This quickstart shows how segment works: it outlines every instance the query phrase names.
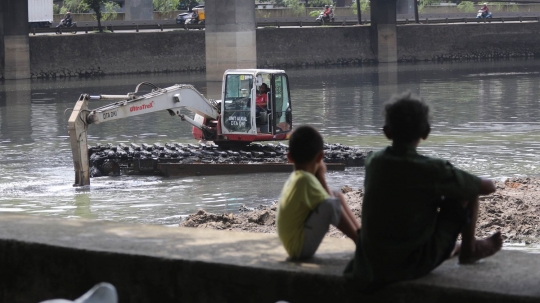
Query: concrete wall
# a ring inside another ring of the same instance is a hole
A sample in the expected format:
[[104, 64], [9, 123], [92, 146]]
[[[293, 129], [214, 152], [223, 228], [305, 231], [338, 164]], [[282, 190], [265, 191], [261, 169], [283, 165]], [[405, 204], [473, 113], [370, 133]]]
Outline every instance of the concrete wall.
[[[205, 32], [197, 30], [191, 31], [180, 30], [160, 33], [124, 33], [30, 36], [30, 50], [32, 77], [77, 76], [81, 75], [167, 72], [198, 70], [205, 70]], [[399, 61], [480, 58], [497, 58], [534, 56], [540, 54], [540, 22], [524, 23], [440, 25], [415, 25], [397, 26], [398, 56]], [[263, 28], [257, 30], [257, 67], [287, 67], [353, 64], [375, 60], [370, 41], [369, 26], [334, 28], [329, 27], [311, 28]]]
[[330, 302], [350, 303], [355, 302], [384, 303], [390, 302], [441, 303], [469, 302], [480, 303], [532, 303], [540, 300], [538, 287], [540, 264], [533, 253], [503, 251], [474, 265], [458, 266], [456, 259], [446, 261], [430, 275], [413, 281], [397, 283], [369, 296], [360, 294], [357, 283], [346, 283], [342, 272], [354, 253], [354, 243], [348, 239], [324, 238], [314, 258], [303, 262], [290, 262], [276, 234], [243, 233], [202, 229], [126, 224], [79, 220], [60, 220], [37, 216], [0, 214], [0, 302], [18, 303], [35, 302], [56, 298], [75, 299], [98, 282], [109, 282], [115, 286], [121, 303], [153, 302], [226, 303], [274, 303], [280, 300], [297, 303]]
[[272, 29], [274, 28], [260, 29], [257, 32], [257, 59], [259, 67], [285, 67], [312, 66], [343, 64], [353, 64], [375, 60], [371, 47], [369, 36], [369, 27], [346, 27], [340, 28], [322, 27], [320, 28], [294, 28]]
[[458, 25], [442, 25], [424, 26], [420, 25], [402, 26], [397, 27], [398, 47], [398, 60], [403, 61], [426, 60], [443, 60], [491, 58], [528, 57], [540, 55], [540, 36], [536, 33], [540, 32], [540, 23], [534, 22], [530, 23], [466, 24]]
[[126, 0], [124, 4], [125, 16], [125, 20], [148, 20], [153, 18], [153, 4], [152, 0]]
[[141, 73], [162, 72], [172, 72], [198, 70], [204, 70], [205, 62], [204, 31], [173, 31], [164, 33], [96, 34], [35, 36], [30, 38], [30, 50], [31, 71], [33, 77], [82, 76], [89, 75]]

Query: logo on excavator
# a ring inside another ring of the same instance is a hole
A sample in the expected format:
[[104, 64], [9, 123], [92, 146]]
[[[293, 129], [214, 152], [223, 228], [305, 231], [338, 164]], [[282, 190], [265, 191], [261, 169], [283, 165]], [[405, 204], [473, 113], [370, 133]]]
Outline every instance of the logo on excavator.
[[103, 113], [103, 117], [104, 121], [106, 119], [112, 118], [117, 116], [117, 111], [115, 110], [116, 111], [108, 112]]
[[147, 109], [152, 108], [153, 108], [154, 102], [155, 101], [151, 101], [151, 102], [147, 104], [143, 104], [140, 106], [131, 106], [130, 108], [130, 112], [138, 111]]

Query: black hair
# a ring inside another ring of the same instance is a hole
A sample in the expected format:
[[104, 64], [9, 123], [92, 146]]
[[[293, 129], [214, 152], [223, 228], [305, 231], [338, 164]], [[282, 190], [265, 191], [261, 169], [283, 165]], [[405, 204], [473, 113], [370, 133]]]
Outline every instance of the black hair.
[[311, 126], [307, 125], [302, 125], [294, 130], [290, 137], [289, 142], [289, 152], [290, 156], [294, 163], [298, 164], [302, 164], [307, 163], [313, 160], [323, 149], [324, 142], [322, 137], [318, 131]]
[[426, 138], [430, 131], [430, 125], [429, 106], [420, 97], [414, 96], [411, 92], [407, 92], [400, 95], [394, 96], [385, 106], [385, 127], [392, 134], [392, 141], [406, 144], [411, 143], [421, 138]]

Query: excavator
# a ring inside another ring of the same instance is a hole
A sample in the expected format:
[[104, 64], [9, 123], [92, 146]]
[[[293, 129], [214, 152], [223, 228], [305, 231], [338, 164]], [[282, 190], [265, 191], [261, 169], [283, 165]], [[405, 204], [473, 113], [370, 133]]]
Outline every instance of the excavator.
[[[287, 74], [283, 70], [265, 69], [232, 69], [226, 71], [223, 76], [221, 100], [207, 99], [191, 85], [178, 84], [165, 88], [160, 88], [149, 82], [144, 82], [137, 85], [134, 92], [123, 95], [94, 95], [82, 94], [76, 104], [68, 122], [68, 127], [75, 171], [75, 186], [90, 185], [89, 160], [87, 137], [88, 126], [158, 111], [167, 111], [171, 116], [175, 116], [192, 125], [192, 133], [195, 139], [212, 142], [220, 147], [227, 148], [240, 148], [256, 141], [268, 141], [285, 140], [292, 129], [292, 108]], [[116, 102], [93, 109], [87, 108], [90, 100], [110, 100]], [[262, 94], [258, 89], [265, 85], [269, 91], [263, 92], [266, 102], [262, 105], [257, 99]], [[143, 86], [151, 87], [151, 92], [141, 95], [137, 92]], [[189, 117], [182, 113], [180, 109], [186, 109], [194, 113], [194, 118]]]

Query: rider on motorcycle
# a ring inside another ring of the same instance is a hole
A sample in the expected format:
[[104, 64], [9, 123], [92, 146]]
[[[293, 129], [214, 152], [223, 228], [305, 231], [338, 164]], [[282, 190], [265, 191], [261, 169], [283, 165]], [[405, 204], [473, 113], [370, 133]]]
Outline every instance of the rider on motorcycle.
[[491, 13], [488, 8], [487, 3], [483, 3], [483, 6], [480, 8], [479, 13], [482, 15], [478, 16], [476, 17], [478, 18], [489, 18], [491, 17]]
[[63, 26], [68, 27], [70, 27], [72, 24], [72, 17], [70, 12], [67, 12], [64, 19], [62, 21]]
[[325, 18], [329, 19], [331, 16], [332, 10], [329, 5], [325, 5], [325, 9], [323, 13], [324, 17]]

